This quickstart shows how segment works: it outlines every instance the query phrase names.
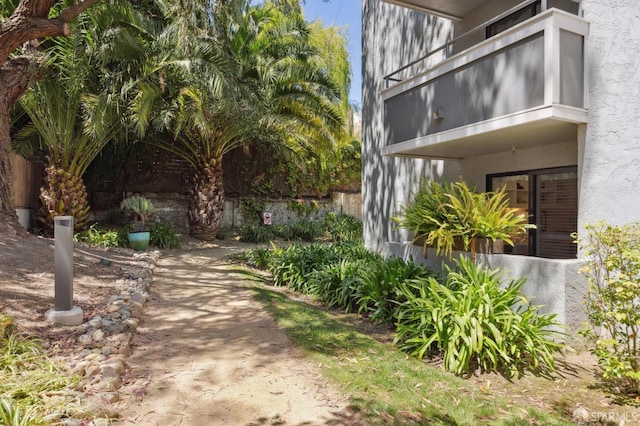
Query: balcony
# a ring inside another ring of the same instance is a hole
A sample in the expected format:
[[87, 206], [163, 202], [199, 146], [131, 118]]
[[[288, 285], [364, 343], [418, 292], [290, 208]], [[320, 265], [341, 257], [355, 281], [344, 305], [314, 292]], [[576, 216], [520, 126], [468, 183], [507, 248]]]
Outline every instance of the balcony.
[[584, 45], [589, 25], [583, 18], [557, 9], [549, 9], [513, 27], [450, 57], [444, 53], [451, 47], [455, 48], [457, 39], [438, 50], [445, 58], [423, 70], [417, 69], [430, 61], [434, 63], [434, 55], [429, 55], [385, 77], [392, 85], [383, 91], [386, 144], [382, 154], [387, 155], [458, 159], [487, 154], [575, 140], [578, 124], [588, 122], [584, 94]]

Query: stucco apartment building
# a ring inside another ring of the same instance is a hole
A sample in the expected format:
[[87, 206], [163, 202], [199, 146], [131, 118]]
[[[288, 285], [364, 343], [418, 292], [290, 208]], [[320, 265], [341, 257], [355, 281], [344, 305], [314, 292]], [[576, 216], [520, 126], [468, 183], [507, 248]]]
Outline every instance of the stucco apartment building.
[[423, 178], [453, 181], [462, 179], [480, 190], [493, 190], [506, 185], [512, 206], [525, 212], [538, 228], [517, 242], [511, 253], [485, 256], [486, 264], [503, 267], [508, 275], [529, 277], [524, 290], [535, 304], [541, 304], [573, 329], [583, 321], [582, 300], [586, 285], [579, 273], [580, 256], [570, 234], [603, 219], [615, 225], [640, 220], [640, 102], [640, 4], [634, 0], [363, 0], [363, 215], [365, 244], [371, 249], [428, 262], [441, 262], [432, 256], [425, 260], [421, 249], [412, 245], [409, 233], [395, 228], [391, 218], [396, 215]]

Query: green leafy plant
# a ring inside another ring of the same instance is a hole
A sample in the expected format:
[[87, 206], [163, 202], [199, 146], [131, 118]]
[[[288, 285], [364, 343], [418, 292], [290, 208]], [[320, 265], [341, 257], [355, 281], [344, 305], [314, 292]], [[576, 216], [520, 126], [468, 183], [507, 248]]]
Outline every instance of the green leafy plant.
[[264, 270], [268, 268], [271, 264], [271, 260], [273, 253], [273, 251], [267, 248], [257, 247], [252, 249], [246, 250], [240, 253], [231, 255], [229, 257], [231, 261], [242, 263], [249, 266], [260, 269]]
[[330, 246], [322, 244], [314, 244], [307, 246], [302, 246], [298, 244], [294, 244], [286, 248], [280, 249], [276, 249], [271, 264], [270, 271], [273, 277], [274, 285], [279, 286], [285, 286], [304, 293], [308, 293], [308, 276], [314, 271], [319, 269], [328, 264], [335, 263], [338, 259], [335, 251], [331, 250]]
[[354, 260], [342, 260], [335, 263], [328, 264], [317, 270], [309, 274], [308, 281], [308, 292], [323, 302], [329, 308], [336, 306], [344, 308], [346, 312], [354, 312], [356, 309], [356, 300], [359, 293], [358, 284], [358, 278], [361, 273], [367, 266], [365, 262]]
[[329, 244], [316, 243], [304, 246], [297, 243], [285, 248], [274, 249], [269, 270], [273, 276], [274, 286], [286, 286], [303, 293], [309, 293], [309, 279], [312, 273], [327, 266], [336, 264], [344, 260], [361, 261], [369, 262], [381, 258], [379, 254], [371, 252], [365, 249], [362, 243], [348, 242]]
[[241, 204], [241, 210], [246, 221], [249, 226], [252, 225], [262, 224], [262, 214], [265, 210], [266, 206], [266, 200], [252, 197], [242, 199]]
[[265, 226], [250, 224], [251, 225], [246, 225], [240, 228], [239, 233], [239, 237], [240, 241], [252, 243], [265, 243], [276, 239], [276, 234], [274, 228], [270, 226]]
[[310, 218], [311, 214], [319, 210], [319, 206], [318, 202], [314, 200], [308, 201], [308, 202], [301, 198], [292, 200], [287, 203], [287, 207], [292, 211], [296, 213], [299, 217], [306, 218]]
[[289, 231], [291, 239], [295, 240], [299, 240], [308, 242], [312, 242], [323, 234], [323, 225], [319, 222], [307, 220], [301, 220], [295, 222], [289, 226]]
[[560, 326], [553, 315], [539, 314], [537, 307], [531, 305], [521, 293], [524, 278], [503, 284], [499, 270], [476, 265], [469, 259], [463, 257], [455, 261], [455, 269], [447, 268], [445, 284], [439, 283], [436, 279], [414, 280], [400, 284], [400, 290], [406, 299], [398, 309], [397, 333], [395, 341], [404, 350], [420, 359], [433, 350], [443, 351], [444, 368], [457, 374], [467, 373], [479, 367], [485, 371], [498, 371], [511, 377], [527, 371], [544, 374], [554, 370], [554, 354], [562, 349]]
[[528, 224], [524, 216], [516, 214], [514, 209], [509, 207], [509, 200], [504, 188], [496, 192], [478, 193], [464, 182], [446, 183], [424, 182], [411, 203], [404, 206], [401, 216], [394, 218], [400, 227], [412, 230], [417, 238], [425, 238], [425, 246], [434, 246], [438, 254], [444, 254], [450, 257], [457, 241], [461, 242], [465, 250], [470, 250], [473, 262], [476, 258], [476, 242], [478, 238], [486, 238], [495, 242], [498, 238], [513, 247], [512, 235], [525, 232], [535, 226]]
[[155, 207], [149, 199], [141, 196], [132, 196], [123, 200], [120, 205], [121, 209], [130, 214], [135, 222], [134, 232], [142, 232], [146, 230], [146, 223], [155, 211]]
[[120, 235], [119, 235], [118, 231], [112, 230], [102, 230], [97, 227], [97, 224], [92, 224], [88, 229], [74, 234], [74, 241], [82, 242], [93, 245], [104, 247], [119, 247], [124, 245]]
[[347, 241], [362, 240], [362, 222], [358, 220], [352, 215], [333, 212], [329, 212], [325, 216], [323, 225], [325, 230], [333, 241]]
[[5, 325], [0, 335], [0, 425], [39, 425], [52, 424], [52, 419], [59, 419], [63, 413], [70, 414], [75, 410], [73, 403], [78, 395], [71, 391], [79, 382], [79, 378], [69, 374], [60, 366], [49, 359], [42, 348], [40, 341], [32, 337], [26, 337], [15, 333], [11, 318], [0, 313], [0, 322]]
[[456, 188], [447, 182], [439, 183], [435, 181], [431, 181], [423, 180], [418, 189], [413, 195], [412, 200], [408, 203], [402, 206], [399, 216], [391, 218], [397, 223], [399, 227], [407, 229], [413, 232], [414, 236], [414, 241], [428, 237], [432, 231], [438, 230], [447, 219], [447, 217], [442, 207], [448, 200], [447, 194], [455, 194]]
[[11, 400], [3, 398], [0, 398], [0, 424], [14, 426], [34, 426], [45, 425], [45, 419], [40, 416], [36, 406], [28, 406], [24, 407]]
[[12, 318], [4, 313], [0, 312], [0, 339], [6, 337], [10, 334], [15, 330], [15, 325]]
[[134, 232], [134, 223], [130, 222], [126, 223], [120, 227], [117, 232], [119, 241], [119, 246], [126, 247], [128, 244], [128, 234]]
[[580, 270], [586, 277], [589, 285], [585, 300], [585, 304], [589, 326], [583, 333], [594, 345], [591, 351], [596, 356], [603, 371], [603, 378], [621, 392], [637, 395], [640, 393], [640, 223], [615, 226], [601, 222], [596, 224], [585, 226], [586, 236], [579, 241], [586, 260], [586, 266]]
[[175, 249], [179, 248], [181, 243], [179, 235], [177, 234], [173, 225], [165, 222], [154, 222], [149, 225], [150, 237], [150, 244], [163, 249]]
[[397, 257], [392, 257], [387, 259], [368, 263], [366, 268], [361, 269], [358, 279], [358, 288], [359, 292], [357, 300], [358, 312], [368, 314], [371, 320], [377, 322], [394, 323], [396, 319], [395, 312], [399, 305], [405, 302], [406, 298], [399, 289], [399, 285], [409, 280], [426, 280], [431, 277], [437, 278], [437, 274], [433, 271], [420, 265], [415, 264], [412, 260], [407, 261]]

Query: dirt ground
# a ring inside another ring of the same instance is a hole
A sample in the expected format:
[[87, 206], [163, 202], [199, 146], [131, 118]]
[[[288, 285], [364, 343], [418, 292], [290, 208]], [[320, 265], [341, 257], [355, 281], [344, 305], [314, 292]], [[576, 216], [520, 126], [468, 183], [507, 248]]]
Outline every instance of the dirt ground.
[[[144, 323], [135, 334], [120, 399], [115, 408], [121, 415], [120, 424], [165, 425], [241, 424], [248, 425], [277, 425], [358, 424], [346, 410], [348, 395], [340, 395], [323, 380], [319, 371], [305, 361], [259, 304], [252, 299], [239, 278], [230, 272], [224, 259], [231, 251], [242, 249], [242, 245], [226, 243], [209, 245], [187, 242], [182, 250], [163, 253], [155, 273], [150, 300], [145, 307]], [[15, 318], [21, 332], [36, 333], [49, 342], [52, 353], [60, 357], [73, 349], [76, 339], [64, 327], [52, 325], [44, 320], [44, 313], [53, 305], [53, 244], [51, 240], [29, 236], [10, 236], [0, 232], [0, 309]], [[584, 407], [582, 420], [597, 424], [631, 425], [640, 424], [640, 409], [614, 404], [609, 396], [593, 385], [598, 384], [593, 359], [585, 352], [580, 352], [560, 361], [558, 376], [552, 381], [540, 378], [527, 377], [510, 382], [497, 375], [481, 375], [470, 378], [485, 392], [503, 396], [550, 411], [563, 411], [570, 417], [578, 407]], [[78, 245], [75, 250], [74, 300], [88, 318], [106, 309], [112, 283], [122, 276], [124, 270], [135, 263], [129, 250], [110, 251]], [[112, 260], [111, 266], [100, 266], [101, 258]], [[350, 321], [357, 323], [359, 319], [351, 316]]]

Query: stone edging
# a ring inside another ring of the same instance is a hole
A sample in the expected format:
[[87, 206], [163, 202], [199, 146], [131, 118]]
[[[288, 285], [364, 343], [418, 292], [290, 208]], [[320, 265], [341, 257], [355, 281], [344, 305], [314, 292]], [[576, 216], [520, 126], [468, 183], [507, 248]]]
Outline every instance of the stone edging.
[[[122, 385], [122, 377], [125, 371], [126, 361], [131, 354], [130, 342], [142, 318], [144, 305], [149, 298], [149, 291], [152, 281], [157, 259], [160, 255], [159, 251], [132, 254], [138, 266], [125, 268], [124, 276], [115, 282], [117, 288], [121, 289], [118, 294], [111, 295], [105, 314], [95, 315], [82, 325], [84, 330], [77, 340], [78, 346], [83, 349], [68, 361], [70, 372], [83, 378], [80, 387], [84, 391], [79, 396], [81, 405], [98, 417], [110, 417], [114, 414], [108, 405], [119, 402], [119, 390]], [[95, 418], [88, 426], [100, 426], [110, 424], [108, 418]], [[68, 419], [63, 423], [68, 426], [87, 424], [73, 419]]]

